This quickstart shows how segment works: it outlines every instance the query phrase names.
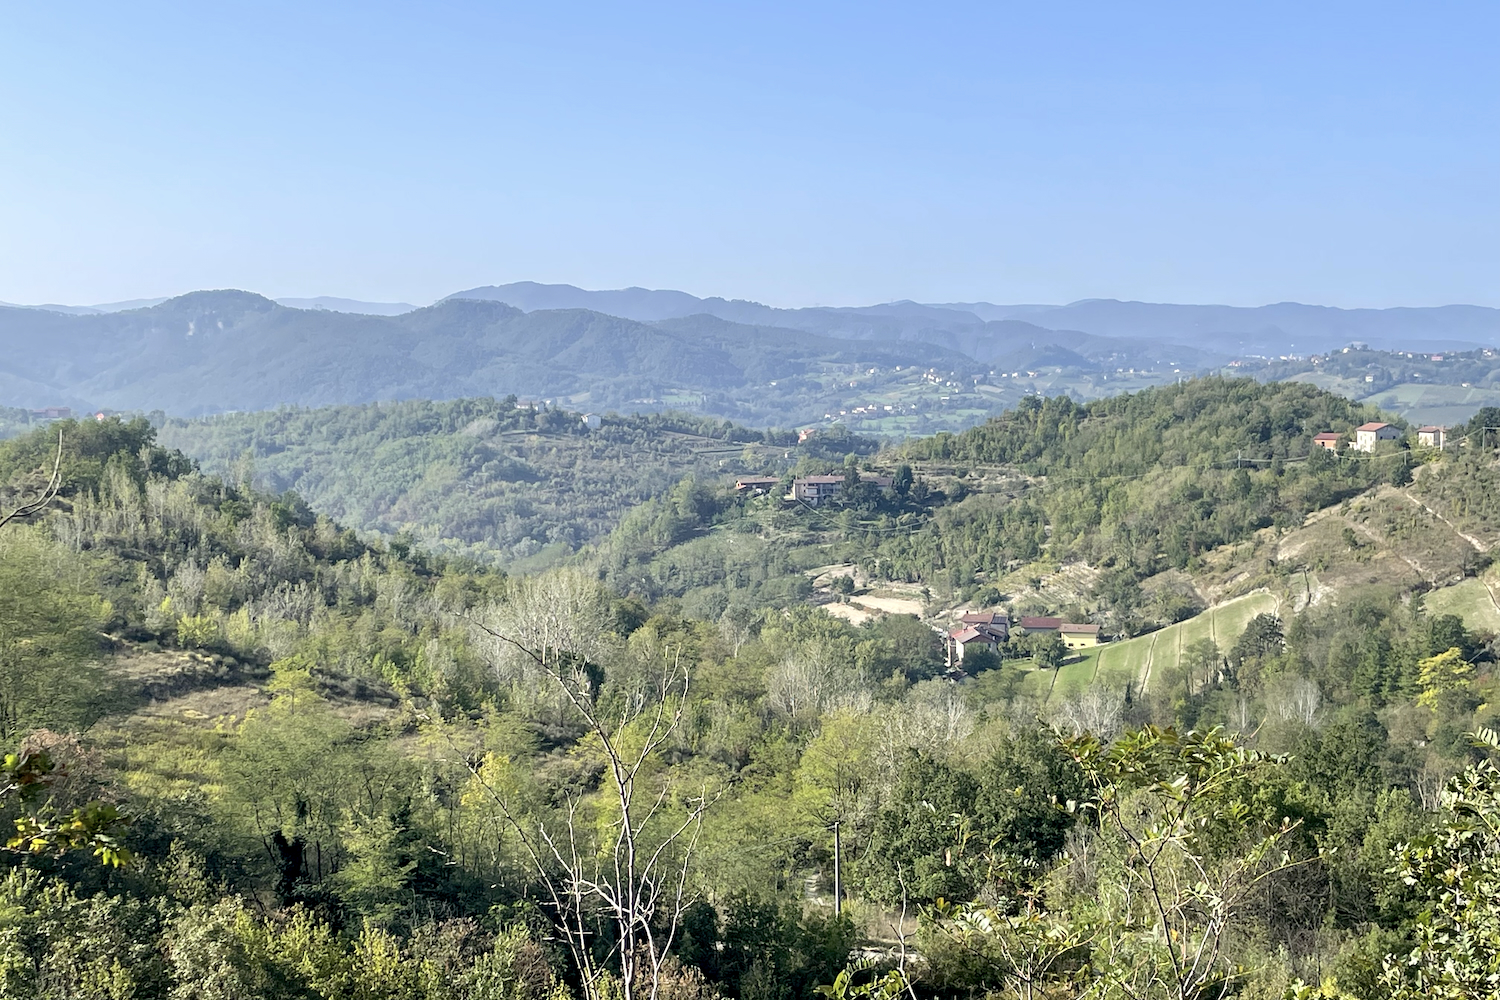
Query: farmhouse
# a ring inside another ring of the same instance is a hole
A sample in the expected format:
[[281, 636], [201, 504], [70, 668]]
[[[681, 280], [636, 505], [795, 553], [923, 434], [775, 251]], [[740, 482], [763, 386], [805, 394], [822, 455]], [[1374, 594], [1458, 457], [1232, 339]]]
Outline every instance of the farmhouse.
[[775, 488], [780, 481], [777, 477], [743, 477], [736, 480], [735, 487], [736, 492], [746, 492], [755, 495], [763, 494]]
[[1017, 630], [1022, 634], [1033, 634], [1050, 633], [1058, 635], [1069, 649], [1074, 649], [1096, 646], [1100, 643], [1099, 626], [1085, 623], [1070, 623], [1055, 617], [1021, 617], [1016, 623]]
[[948, 633], [947, 642], [951, 663], [962, 663], [966, 649], [975, 648], [993, 649], [999, 644], [1008, 641], [1009, 619], [1004, 614], [972, 613], [962, 616], [960, 625]]
[[1418, 428], [1417, 434], [1419, 444], [1426, 447], [1434, 447], [1442, 449], [1445, 445], [1446, 428], [1439, 426], [1429, 425]]
[[1399, 429], [1387, 423], [1379, 422], [1368, 422], [1356, 428], [1356, 438], [1353, 448], [1363, 452], [1373, 452], [1378, 442], [1399, 439], [1402, 435]]
[[1341, 438], [1340, 434], [1332, 432], [1323, 432], [1314, 436], [1313, 440], [1316, 445], [1330, 451], [1337, 451]]
[[1058, 633], [1067, 647], [1073, 649], [1097, 646], [1099, 642], [1099, 625], [1089, 624], [1064, 623], [1059, 626]]
[[[825, 501], [836, 497], [843, 488], [846, 478], [842, 475], [817, 475], [795, 479], [788, 499], [799, 501], [816, 508]], [[860, 474], [860, 481], [874, 485], [881, 489], [888, 489], [893, 483], [892, 477], [866, 472]]]

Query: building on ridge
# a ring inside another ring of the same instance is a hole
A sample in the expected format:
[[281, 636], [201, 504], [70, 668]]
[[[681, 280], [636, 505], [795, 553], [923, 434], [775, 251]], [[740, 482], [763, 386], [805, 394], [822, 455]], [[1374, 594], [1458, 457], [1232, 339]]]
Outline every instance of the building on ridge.
[[1446, 428], [1434, 425], [1428, 425], [1418, 428], [1417, 435], [1419, 444], [1426, 447], [1433, 447], [1441, 449], [1445, 447]]
[[1314, 436], [1313, 440], [1315, 444], [1327, 450], [1337, 452], [1343, 435], [1333, 432], [1322, 432]]
[[761, 495], [775, 489], [781, 480], [776, 477], [742, 477], [736, 480], [735, 487], [736, 492], [746, 492], [756, 495]]
[[[809, 506], [816, 507], [825, 501], [836, 497], [843, 488], [846, 478], [842, 475], [818, 475], [799, 478], [793, 481], [792, 490], [787, 499], [804, 502]], [[859, 477], [862, 483], [870, 483], [881, 489], [889, 489], [894, 481], [891, 477], [863, 471]]]
[[1353, 449], [1372, 454], [1379, 441], [1398, 440], [1402, 435], [1401, 431], [1392, 425], [1382, 422], [1368, 422], [1356, 428], [1356, 438]]

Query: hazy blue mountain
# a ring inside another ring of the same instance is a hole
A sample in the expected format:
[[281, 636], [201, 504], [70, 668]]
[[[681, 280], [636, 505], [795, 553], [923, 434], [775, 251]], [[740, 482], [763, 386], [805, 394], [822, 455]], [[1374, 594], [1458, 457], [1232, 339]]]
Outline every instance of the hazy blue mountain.
[[1286, 304], [1253, 309], [1096, 301], [1061, 306], [929, 305], [905, 301], [860, 307], [777, 309], [759, 304], [640, 289], [596, 293], [568, 286], [523, 283], [464, 291], [425, 308], [328, 298], [289, 301], [313, 306], [301, 309], [241, 290], [195, 292], [148, 306], [88, 312], [0, 306], [0, 405], [159, 410], [182, 416], [290, 405], [314, 406], [407, 399], [514, 395], [584, 409], [626, 412], [678, 408], [764, 426], [847, 424], [863, 433], [902, 435], [962, 428], [1038, 392], [1093, 398], [1219, 368], [1237, 356], [1323, 353], [1352, 341], [1435, 351], [1500, 342], [1500, 310], [1463, 306], [1430, 309], [1344, 310]]
[[[458, 292], [446, 298], [500, 301], [527, 312], [560, 309], [586, 309], [644, 322], [678, 318], [699, 313], [719, 314], [703, 307], [704, 302], [723, 303], [723, 299], [703, 300], [684, 292], [667, 290], [659, 291], [635, 287], [609, 291], [591, 291], [565, 284], [546, 284], [525, 281], [499, 286], [487, 286]], [[763, 310], [767, 308], [754, 303], [744, 304]]]
[[37, 309], [0, 309], [0, 402], [19, 407], [81, 402], [113, 409], [160, 409], [182, 415], [269, 408], [285, 403], [309, 406], [397, 399], [484, 396], [562, 397], [593, 408], [648, 409], [677, 405], [781, 425], [822, 413], [844, 396], [833, 390], [857, 370], [940, 367], [950, 376], [977, 374], [978, 362], [936, 345], [917, 342], [853, 342], [782, 329], [739, 325], [705, 315], [653, 325], [582, 309], [523, 311], [499, 302], [453, 299], [392, 317], [289, 308], [251, 292], [231, 291], [192, 292], [150, 308], [108, 314], [72, 315]]
[[311, 298], [279, 298], [275, 300], [280, 304], [292, 308], [330, 311], [359, 314], [388, 316], [399, 315], [416, 310], [418, 306], [403, 302], [372, 302], [329, 296], [319, 296]]
[[127, 300], [125, 301], [80, 306], [59, 304], [46, 304], [31, 306], [13, 306], [7, 303], [0, 303], [0, 306], [27, 309], [37, 309], [73, 315], [91, 315], [117, 312], [154, 306], [166, 301], [166, 297]]
[[[450, 297], [501, 301], [521, 309], [585, 308], [647, 322], [702, 313], [746, 324], [781, 327], [849, 339], [921, 340], [973, 354], [972, 346], [997, 335], [985, 329], [989, 323], [1024, 322], [1040, 329], [1138, 341], [1126, 351], [1138, 352], [1147, 346], [1181, 345], [1202, 352], [1198, 359], [1329, 351], [1356, 340], [1383, 348], [1447, 350], [1500, 345], [1500, 309], [1461, 305], [1416, 308], [1350, 309], [1287, 303], [1256, 307], [1160, 304], [1092, 298], [1067, 305], [1000, 305], [984, 302], [933, 304], [900, 301], [870, 306], [779, 309], [748, 301], [696, 297], [680, 291], [636, 289], [589, 291], [571, 286], [523, 282], [465, 290]], [[1063, 340], [1050, 341], [1075, 350]]]
[[697, 315], [709, 315], [739, 323], [802, 330], [843, 338], [922, 339], [921, 332], [980, 325], [983, 321], [970, 312], [903, 301], [866, 307], [815, 307], [796, 309], [777, 308], [746, 300], [728, 300], [718, 297], [700, 298], [678, 291], [635, 288], [609, 291], [589, 291], [572, 286], [520, 282], [498, 286], [484, 286], [455, 293], [447, 298], [500, 301], [526, 311], [579, 307], [648, 323]]
[[955, 304], [949, 308], [968, 310], [983, 319], [1018, 319], [1047, 328], [1078, 330], [1101, 336], [1143, 338], [1198, 346], [1233, 355], [1309, 354], [1331, 350], [1357, 341], [1385, 349], [1455, 350], [1500, 345], [1500, 309], [1466, 305], [1414, 308], [1352, 309], [1285, 303], [1256, 307], [1163, 304], [1096, 299], [1059, 306], [997, 306], [986, 303]]

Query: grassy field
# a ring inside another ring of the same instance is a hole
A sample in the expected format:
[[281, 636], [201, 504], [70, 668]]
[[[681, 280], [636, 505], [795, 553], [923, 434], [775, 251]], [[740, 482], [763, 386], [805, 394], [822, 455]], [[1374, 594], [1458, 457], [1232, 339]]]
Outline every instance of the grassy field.
[[1239, 636], [1251, 618], [1258, 614], [1277, 611], [1278, 599], [1268, 592], [1258, 591], [1213, 607], [1188, 620], [1130, 640], [1108, 643], [1090, 650], [1079, 660], [1064, 665], [1054, 678], [1050, 672], [1033, 671], [1024, 678], [1022, 688], [1027, 694], [1042, 698], [1067, 696], [1093, 683], [1103, 683], [1120, 689], [1132, 682], [1149, 686], [1151, 673], [1158, 669], [1175, 667], [1182, 650], [1200, 639], [1211, 639], [1222, 649], [1227, 649]]
[[1434, 590], [1425, 596], [1424, 605], [1429, 614], [1453, 614], [1461, 617], [1468, 628], [1476, 631], [1500, 633], [1500, 609], [1495, 602], [1500, 595], [1500, 575], [1490, 572], [1479, 578], [1467, 579], [1455, 585]]
[[1398, 412], [1409, 421], [1418, 425], [1432, 423], [1449, 426], [1466, 421], [1481, 407], [1500, 405], [1500, 391], [1485, 388], [1435, 384], [1401, 383], [1366, 396], [1363, 401], [1374, 403], [1387, 410]]

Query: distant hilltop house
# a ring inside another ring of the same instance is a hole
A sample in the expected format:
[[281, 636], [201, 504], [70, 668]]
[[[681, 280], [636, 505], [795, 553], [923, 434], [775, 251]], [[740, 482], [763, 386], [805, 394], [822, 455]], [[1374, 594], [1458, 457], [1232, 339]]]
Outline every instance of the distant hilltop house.
[[1021, 617], [1015, 624], [1019, 634], [1031, 634], [1048, 633], [1057, 634], [1069, 649], [1092, 647], [1100, 644], [1099, 625], [1066, 622], [1060, 618], [1052, 617]]
[[598, 414], [592, 413], [586, 413], [581, 416], [581, 422], [590, 430], [598, 430], [602, 424], [602, 419]]
[[798, 444], [803, 443], [817, 435], [817, 428], [805, 428], [798, 431]]
[[736, 480], [735, 487], [736, 492], [746, 492], [755, 495], [761, 495], [774, 489], [781, 481], [776, 477], [743, 477]]
[[[836, 496], [843, 487], [845, 480], [844, 475], [817, 475], [794, 479], [789, 499], [800, 501], [816, 508], [823, 502]], [[891, 477], [868, 472], [860, 473], [860, 480], [865, 483], [870, 483], [881, 489], [889, 489], [894, 481]]]
[[1330, 451], [1336, 451], [1338, 450], [1342, 435], [1334, 432], [1322, 432], [1314, 436], [1313, 440], [1316, 445]]
[[1379, 422], [1367, 422], [1356, 429], [1356, 438], [1353, 449], [1369, 453], [1374, 451], [1378, 442], [1390, 440], [1397, 440], [1403, 435], [1399, 429], [1387, 423]]
[[962, 616], [959, 626], [949, 631], [947, 635], [947, 644], [950, 663], [961, 664], [967, 650], [977, 648], [987, 648], [992, 650], [999, 644], [1006, 642], [1009, 636], [1010, 621], [1007, 615], [990, 613], [970, 613]]
[[1426, 447], [1433, 447], [1441, 449], [1445, 447], [1446, 428], [1441, 426], [1429, 425], [1418, 428], [1417, 435], [1419, 444]]
[[55, 406], [30, 410], [30, 415], [34, 418], [47, 420], [66, 419], [71, 417], [72, 411], [70, 407], [62, 406]]

